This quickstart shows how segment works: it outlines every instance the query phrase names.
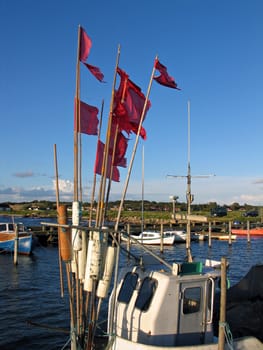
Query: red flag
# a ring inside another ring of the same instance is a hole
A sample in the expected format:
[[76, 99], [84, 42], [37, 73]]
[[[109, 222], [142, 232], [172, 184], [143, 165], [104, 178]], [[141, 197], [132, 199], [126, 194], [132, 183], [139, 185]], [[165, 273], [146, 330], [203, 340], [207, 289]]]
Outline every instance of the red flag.
[[[87, 104], [81, 101], [79, 101], [79, 116], [80, 114], [78, 132], [90, 135], [97, 135], [98, 133], [98, 125], [99, 121], [97, 116], [99, 111], [98, 108]], [[76, 124], [77, 126], [76, 115], [77, 115], [76, 110], [77, 106], [76, 105], [76, 100], [75, 98], [74, 119], [74, 129], [75, 131], [77, 129]]]
[[156, 59], [155, 62], [155, 67], [160, 73], [160, 75], [156, 77], [152, 78], [160, 84], [168, 87], [180, 90], [177, 86], [177, 85], [173, 77], [169, 76], [168, 72], [166, 67], [160, 63], [158, 59]]
[[[97, 150], [95, 166], [94, 171], [97, 174], [101, 175], [102, 173], [102, 169], [104, 150], [105, 146], [103, 142], [99, 140], [97, 146]], [[110, 155], [109, 154], [108, 158], [106, 176], [106, 178], [110, 178], [111, 172], [111, 167], [112, 167], [112, 181], [119, 182], [120, 180], [120, 176], [119, 171], [117, 167], [113, 165], [113, 168], [112, 165], [112, 156]]]
[[[127, 165], [127, 160], [125, 157], [126, 152], [128, 145], [128, 139], [119, 131], [119, 127], [116, 122], [116, 118], [113, 118], [112, 121], [111, 126], [111, 130], [109, 144], [109, 152], [112, 157], [114, 151], [114, 156], [113, 165], [117, 166], [126, 167]], [[115, 139], [116, 137], [116, 143], [114, 148], [114, 146]], [[117, 129], [118, 126], [118, 131]], [[116, 134], [117, 131], [117, 136]]]
[[104, 82], [103, 79], [104, 79], [104, 75], [100, 70], [99, 68], [91, 65], [87, 63], [83, 62], [84, 64], [89, 70], [100, 82]]
[[[113, 113], [116, 118], [119, 125], [119, 130], [125, 130], [128, 134], [131, 132], [137, 133], [143, 109], [145, 102], [145, 97], [140, 88], [127, 77], [129, 77], [126, 72], [125, 72], [118, 67], [117, 71], [120, 76], [121, 80], [120, 85], [118, 89], [115, 94]], [[144, 120], [147, 112], [151, 105], [150, 101], [148, 99], [145, 113], [142, 120]], [[146, 132], [143, 128], [144, 132], [139, 134], [144, 138], [146, 137]]]
[[120, 132], [119, 132], [117, 137], [115, 150], [114, 161], [114, 165], [124, 167], [128, 166], [127, 165], [127, 158], [125, 158], [126, 151], [128, 146], [128, 141], [126, 137]]
[[83, 62], [85, 62], [88, 57], [92, 44], [92, 42], [88, 35], [87, 35], [85, 31], [81, 26], [80, 29], [80, 41], [79, 56], [79, 60]]

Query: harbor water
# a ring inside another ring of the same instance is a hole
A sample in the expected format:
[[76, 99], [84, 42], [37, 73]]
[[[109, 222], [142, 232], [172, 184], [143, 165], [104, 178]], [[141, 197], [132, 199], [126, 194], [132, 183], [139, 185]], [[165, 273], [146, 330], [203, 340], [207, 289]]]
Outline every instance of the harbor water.
[[[67, 348], [66, 344], [69, 340], [69, 316], [67, 286], [64, 277], [64, 297], [61, 297], [60, 275], [59, 270], [58, 249], [54, 246], [44, 247], [38, 244], [34, 250], [32, 256], [19, 256], [18, 265], [14, 266], [12, 254], [0, 254], [0, 350], [51, 350]], [[193, 257], [197, 260], [209, 258], [215, 260], [220, 260], [222, 256], [226, 257], [229, 263], [228, 275], [231, 285], [237, 283], [249, 270], [254, 264], [263, 264], [263, 238], [252, 238], [249, 244], [245, 237], [239, 237], [230, 246], [227, 241], [212, 240], [212, 248], [208, 248], [208, 241], [195, 242], [191, 245]], [[165, 247], [162, 256], [157, 247], [153, 248], [154, 252], [171, 263], [176, 261], [180, 262], [184, 260], [186, 253], [184, 244], [178, 244], [171, 247]], [[21, 219], [25, 225], [37, 226], [36, 219]], [[126, 265], [127, 259], [122, 253], [121, 258], [121, 264]], [[134, 249], [136, 253], [140, 254], [139, 249]], [[0, 217], [0, 221], [6, 221], [6, 219]], [[40, 221], [47, 221], [46, 218]]]

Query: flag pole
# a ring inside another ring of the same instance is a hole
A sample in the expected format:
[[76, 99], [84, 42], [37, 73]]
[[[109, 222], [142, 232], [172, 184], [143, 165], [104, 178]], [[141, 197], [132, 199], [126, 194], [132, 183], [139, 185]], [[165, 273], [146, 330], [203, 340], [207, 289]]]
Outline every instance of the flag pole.
[[[120, 220], [121, 212], [125, 198], [128, 186], [132, 168], [137, 148], [141, 130], [142, 126], [142, 125], [146, 111], [148, 101], [152, 84], [153, 79], [155, 71], [155, 63], [153, 66], [152, 72], [149, 83], [145, 100], [143, 108], [141, 115], [137, 133], [131, 158], [127, 174], [124, 188], [121, 200], [119, 207], [117, 218], [115, 225], [115, 231], [117, 232]], [[154, 62], [158, 59], [157, 55]]]
[[[124, 188], [121, 200], [115, 225], [115, 232], [119, 231], [118, 230], [120, 219], [122, 209], [126, 194], [130, 177], [133, 164], [138, 143], [141, 130], [142, 124], [146, 110], [151, 88], [152, 83], [155, 71], [155, 64], [154, 64], [152, 72], [150, 79], [146, 96], [145, 101], [141, 115], [140, 122], [138, 128], [136, 137], [132, 154], [127, 174]], [[112, 304], [111, 306], [114, 311], [115, 308], [117, 288], [118, 270], [118, 265], [120, 253], [120, 246], [118, 243], [117, 247], [116, 258], [114, 278], [112, 293], [113, 297], [112, 298]], [[113, 334], [113, 325], [114, 317], [113, 312], [109, 320], [109, 334]], [[156, 58], [157, 60], [157, 55]]]
[[114, 162], [116, 151], [117, 138], [119, 130], [118, 125], [116, 127], [114, 138], [113, 150], [112, 154], [110, 172], [110, 177], [108, 181], [107, 194], [106, 192], [105, 205], [104, 211], [103, 213], [102, 224], [104, 224], [105, 219], [107, 216], [108, 205], [110, 192], [111, 188], [112, 179], [114, 166]]
[[110, 106], [110, 110], [109, 114], [107, 131], [106, 142], [104, 149], [104, 153], [103, 160], [101, 178], [101, 182], [99, 194], [100, 197], [98, 203], [97, 209], [96, 226], [101, 226], [102, 222], [104, 207], [104, 201], [106, 184], [107, 172], [108, 162], [109, 146], [111, 131], [112, 118], [112, 114], [114, 99], [116, 80], [117, 73], [117, 69], [119, 64], [120, 50], [120, 44], [118, 47], [114, 76], [112, 90]]
[[75, 110], [75, 122], [76, 124], [74, 130], [74, 201], [78, 201], [78, 189], [79, 169], [79, 152], [78, 148], [79, 142], [79, 138], [78, 131], [79, 133], [80, 113], [79, 98], [79, 94], [80, 66], [79, 54], [80, 46], [80, 37], [81, 29], [80, 31], [80, 26], [79, 24], [78, 33], [78, 43], [77, 50], [76, 71], [76, 81], [75, 98], [75, 102], [74, 106]]
[[[58, 214], [60, 202], [59, 193], [59, 185], [58, 176], [59, 178], [58, 172], [57, 153], [56, 143], [55, 145], [54, 143], [54, 164], [55, 172], [56, 190], [56, 198], [57, 214]], [[63, 277], [62, 268], [61, 249], [61, 244], [59, 234], [58, 237], [58, 241], [59, 259], [59, 267], [60, 279], [61, 297], [64, 297], [64, 292]]]
[[[91, 226], [92, 220], [92, 213], [94, 201], [95, 196], [96, 180], [96, 172], [94, 169], [93, 186], [91, 197], [90, 209], [89, 218], [89, 226]], [[98, 144], [100, 140], [101, 129], [102, 125], [102, 119], [104, 107], [104, 100], [102, 100], [101, 111], [100, 116], [99, 127], [97, 141], [97, 153], [98, 151]], [[95, 162], [96, 164], [96, 160], [95, 158]], [[95, 169], [95, 164], [94, 167]]]

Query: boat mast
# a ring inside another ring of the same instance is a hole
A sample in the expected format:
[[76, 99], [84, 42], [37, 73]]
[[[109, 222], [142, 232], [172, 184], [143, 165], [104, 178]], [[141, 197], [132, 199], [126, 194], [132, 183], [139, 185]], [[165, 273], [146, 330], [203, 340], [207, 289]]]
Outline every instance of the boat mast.
[[188, 162], [187, 183], [187, 191], [186, 195], [187, 203], [187, 226], [186, 245], [187, 257], [189, 262], [193, 261], [192, 260], [191, 251], [191, 223], [189, 215], [191, 214], [191, 204], [193, 200], [193, 197], [191, 193], [191, 176], [190, 155], [190, 102], [189, 100], [187, 104], [188, 108]]
[[188, 159], [187, 170], [187, 174], [186, 176], [174, 175], [167, 175], [168, 177], [172, 177], [179, 178], [186, 177], [187, 179], [187, 189], [186, 193], [187, 207], [187, 213], [186, 217], [187, 221], [187, 228], [186, 243], [186, 247], [188, 263], [192, 261], [191, 250], [191, 203], [193, 202], [194, 198], [194, 197], [191, 192], [191, 181], [192, 177], [199, 178], [205, 178], [210, 177], [216, 175], [199, 175], [193, 176], [191, 175], [190, 154], [190, 103], [189, 99], [187, 104], [188, 116]]

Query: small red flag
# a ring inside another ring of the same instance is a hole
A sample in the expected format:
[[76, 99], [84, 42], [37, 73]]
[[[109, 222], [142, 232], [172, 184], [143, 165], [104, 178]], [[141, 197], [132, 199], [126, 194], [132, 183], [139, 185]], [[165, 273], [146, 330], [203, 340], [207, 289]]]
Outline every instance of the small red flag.
[[[94, 173], [101, 175], [102, 173], [102, 166], [103, 162], [104, 150], [105, 146], [103, 142], [99, 140], [97, 146], [96, 163], [95, 161]], [[120, 180], [120, 175], [117, 166], [112, 165], [112, 156], [110, 155], [109, 154], [108, 158], [106, 176], [106, 178], [110, 178], [111, 174], [111, 167], [112, 169], [112, 176], [111, 180], [117, 182], [121, 181]]]
[[158, 59], [156, 59], [154, 64], [156, 69], [160, 72], [160, 75], [156, 77], [152, 78], [160, 84], [168, 87], [180, 90], [182, 89], [178, 88], [176, 83], [173, 77], [169, 76], [168, 72], [166, 67], [160, 63]]
[[92, 44], [92, 42], [88, 35], [87, 35], [85, 31], [81, 26], [80, 29], [80, 41], [79, 56], [79, 60], [83, 62], [85, 62], [88, 57]]
[[[127, 158], [125, 158], [126, 151], [128, 146], [128, 139], [120, 132], [117, 133], [116, 141], [113, 164], [116, 166], [126, 167], [127, 165]], [[115, 125], [113, 120], [112, 124], [110, 140], [109, 148], [110, 147], [109, 151], [111, 155], [113, 154], [116, 129], [116, 123]]]
[[[139, 87], [129, 79], [129, 75], [118, 67], [117, 71], [121, 78], [120, 85], [118, 89], [115, 94], [113, 114], [116, 118], [120, 130], [125, 130], [128, 134], [131, 132], [137, 133], [142, 113], [146, 98]], [[145, 113], [142, 120], [144, 120], [147, 112], [151, 105], [150, 101], [148, 99]], [[146, 137], [146, 131], [142, 127], [140, 134], [145, 140]]]
[[100, 82], [104, 82], [103, 79], [104, 79], [104, 75], [98, 67], [90, 65], [90, 64], [83, 62], [84, 64], [89, 70]]
[[[97, 116], [99, 111], [98, 108], [87, 104], [81, 101], [79, 101], [79, 123], [78, 132], [90, 135], [97, 135], [98, 133], [98, 125], [99, 121]], [[77, 108], [76, 104], [76, 100], [75, 98], [74, 119], [74, 130], [78, 129], [77, 128], [76, 126], [77, 124], [76, 118], [77, 112], [76, 114]]]

